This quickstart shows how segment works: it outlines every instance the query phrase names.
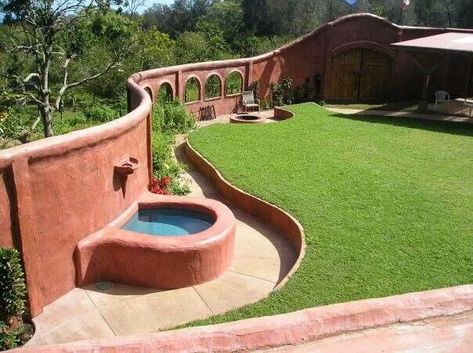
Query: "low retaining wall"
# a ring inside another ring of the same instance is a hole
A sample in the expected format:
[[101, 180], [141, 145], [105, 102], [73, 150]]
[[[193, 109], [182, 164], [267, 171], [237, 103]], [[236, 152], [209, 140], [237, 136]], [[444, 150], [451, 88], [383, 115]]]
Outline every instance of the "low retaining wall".
[[297, 220], [289, 214], [280, 208], [248, 193], [234, 186], [224, 179], [218, 170], [214, 167], [186, 141], [185, 149], [188, 160], [203, 174], [210, 179], [217, 191], [228, 201], [232, 204], [276, 229], [289, 240], [297, 254], [297, 259], [293, 267], [286, 277], [281, 281], [275, 289], [281, 288], [295, 272], [300, 265], [305, 253], [305, 241], [303, 228]]
[[473, 310], [473, 285], [461, 286], [401, 295], [378, 299], [370, 299], [307, 309], [287, 314], [252, 319], [217, 325], [186, 329], [175, 331], [92, 340], [51, 346], [43, 346], [13, 350], [12, 352], [35, 353], [33, 352], [51, 353], [73, 352], [80, 353], [129, 353], [180, 352], [191, 353], [214, 352], [246, 352], [283, 346], [300, 344], [340, 334], [392, 324], [409, 322], [447, 315], [453, 315]]
[[281, 107], [275, 107], [274, 110], [274, 117], [275, 119], [284, 120], [294, 117], [294, 113]]

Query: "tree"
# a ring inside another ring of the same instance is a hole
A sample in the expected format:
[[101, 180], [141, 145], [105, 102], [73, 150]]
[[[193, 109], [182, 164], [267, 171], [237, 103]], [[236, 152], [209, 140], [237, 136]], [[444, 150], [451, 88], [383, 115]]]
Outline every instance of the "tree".
[[201, 31], [203, 26], [212, 27], [221, 32], [224, 40], [230, 45], [235, 39], [240, 37], [244, 29], [243, 12], [239, 2], [235, 0], [228, 0], [221, 2], [217, 2], [210, 6], [206, 12], [205, 15], [201, 16], [197, 24], [197, 28]]
[[272, 35], [274, 23], [269, 15], [268, 8], [268, 0], [242, 0], [241, 4], [244, 16], [245, 27], [250, 31], [258, 35]]
[[[29, 102], [36, 104], [39, 110], [45, 137], [53, 136], [52, 116], [54, 111], [61, 111], [64, 96], [69, 90], [90, 82], [118, 67], [127, 53], [133, 25], [129, 19], [114, 12], [110, 7], [111, 1], [102, 1], [92, 2], [84, 0], [5, 0], [0, 2], [0, 8], [5, 14], [5, 19], [9, 24], [10, 34], [8, 43], [4, 43], [4, 49], [12, 55], [22, 54], [30, 64], [31, 71], [27, 72], [20, 70], [9, 75], [9, 79], [15, 82], [19, 90]], [[99, 43], [108, 49], [110, 56], [96, 68], [89, 67], [85, 70], [71, 74], [74, 65], [84, 57], [90, 47]], [[58, 76], [59, 85], [52, 85], [52, 73]]]
[[456, 24], [458, 27], [465, 28], [473, 28], [473, 7], [471, 1], [472, 0], [457, 0], [456, 3], [457, 8], [456, 9]]
[[180, 35], [176, 41], [175, 52], [175, 56], [178, 64], [182, 64], [196, 62], [206, 61], [207, 57], [207, 45], [206, 40], [203, 34], [196, 32], [185, 32]]

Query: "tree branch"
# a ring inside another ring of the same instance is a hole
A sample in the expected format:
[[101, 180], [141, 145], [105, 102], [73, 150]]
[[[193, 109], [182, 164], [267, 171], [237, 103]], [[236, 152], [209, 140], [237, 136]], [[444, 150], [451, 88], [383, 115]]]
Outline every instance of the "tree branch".
[[64, 71], [63, 84], [59, 92], [55, 102], [55, 109], [60, 111], [60, 107], [63, 95], [70, 89], [84, 84], [96, 79], [104, 75], [114, 68], [120, 65], [120, 63], [116, 61], [109, 64], [101, 71], [93, 75], [72, 83], [67, 83], [68, 77], [68, 67], [72, 58], [67, 58], [64, 63], [63, 67]]

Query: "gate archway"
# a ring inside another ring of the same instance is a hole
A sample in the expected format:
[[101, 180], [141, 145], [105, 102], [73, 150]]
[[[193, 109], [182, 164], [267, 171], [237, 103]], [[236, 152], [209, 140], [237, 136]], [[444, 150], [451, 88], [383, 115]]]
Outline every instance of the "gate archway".
[[377, 102], [384, 101], [388, 98], [389, 88], [389, 84], [391, 77], [391, 67], [392, 63], [390, 57], [383, 53], [372, 49], [362, 48], [355, 48], [346, 50], [334, 56], [330, 64], [331, 77], [325, 97], [326, 100], [337, 102]]

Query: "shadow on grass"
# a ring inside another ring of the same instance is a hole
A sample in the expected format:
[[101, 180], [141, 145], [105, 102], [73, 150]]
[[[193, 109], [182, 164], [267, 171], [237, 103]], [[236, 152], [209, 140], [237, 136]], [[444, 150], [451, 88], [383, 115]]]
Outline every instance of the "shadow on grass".
[[336, 118], [340, 118], [364, 122], [381, 124], [418, 129], [464, 136], [473, 136], [473, 124], [459, 122], [431, 120], [406, 117], [392, 117], [384, 116], [362, 115], [362, 113], [354, 115], [351, 115], [336, 113], [329, 115]]

